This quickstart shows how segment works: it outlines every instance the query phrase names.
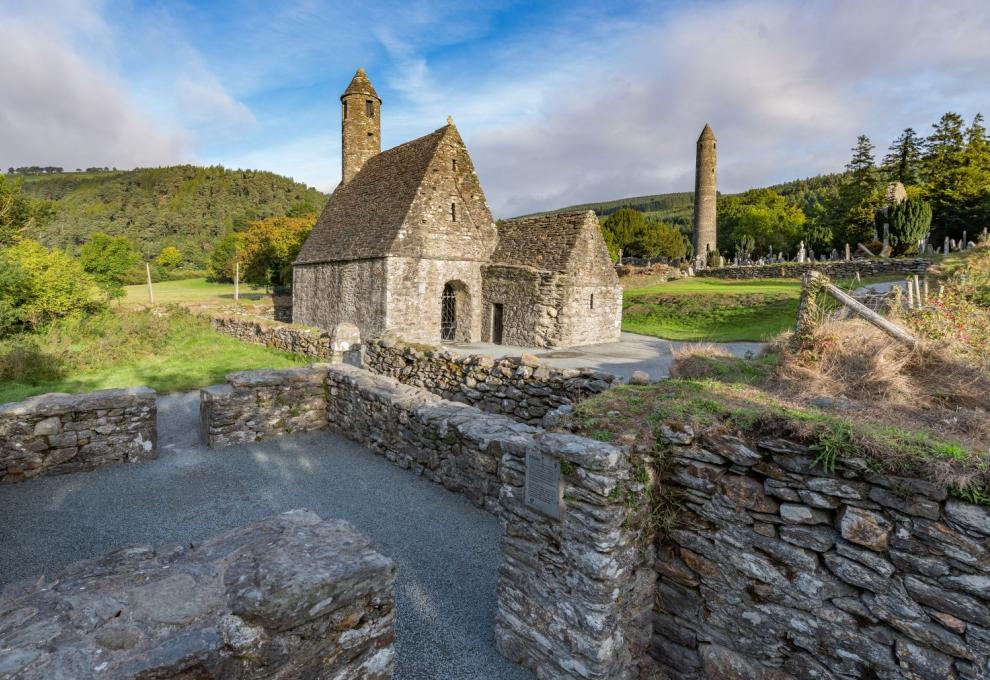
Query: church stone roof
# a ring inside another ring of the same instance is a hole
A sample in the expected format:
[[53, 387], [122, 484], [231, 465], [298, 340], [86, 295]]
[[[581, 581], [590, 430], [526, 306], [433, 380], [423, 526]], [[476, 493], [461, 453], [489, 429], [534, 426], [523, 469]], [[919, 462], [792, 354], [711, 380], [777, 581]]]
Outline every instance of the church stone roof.
[[341, 96], [341, 100], [348, 95], [357, 94], [372, 96], [381, 101], [363, 68], [358, 68], [352, 80]]
[[498, 226], [499, 240], [492, 257], [493, 264], [526, 266], [541, 270], [565, 273], [574, 273], [585, 269], [602, 270], [608, 279], [615, 276], [595, 213], [589, 210], [519, 218], [505, 221]]
[[302, 264], [381, 257], [392, 254], [396, 240], [438, 148], [448, 134], [455, 134], [453, 126], [448, 125], [429, 134], [385, 151], [369, 159], [350, 181], [339, 186], [331, 196], [295, 262]]

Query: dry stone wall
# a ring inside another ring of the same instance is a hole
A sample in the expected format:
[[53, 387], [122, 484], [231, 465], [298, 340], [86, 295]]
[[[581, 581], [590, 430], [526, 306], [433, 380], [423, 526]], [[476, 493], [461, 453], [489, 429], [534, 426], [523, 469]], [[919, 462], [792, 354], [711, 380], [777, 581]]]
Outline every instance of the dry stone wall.
[[23, 401], [0, 405], [0, 483], [10, 483], [48, 474], [59, 474], [92, 469], [104, 465], [156, 458], [156, 394], [152, 389], [140, 388], [103, 390], [84, 394], [46, 394]]
[[262, 345], [275, 349], [330, 361], [334, 355], [332, 332], [304, 326], [294, 325], [252, 317], [235, 315], [213, 316], [210, 321], [213, 329], [223, 334], [244, 341]]
[[368, 341], [364, 346], [364, 365], [373, 372], [391, 377], [403, 383], [422, 388], [450, 400], [469, 404], [487, 412], [505, 415], [530, 424], [539, 424], [546, 413], [563, 405], [572, 404], [604, 391], [621, 382], [619, 376], [591, 369], [556, 369], [541, 365], [536, 357], [527, 354], [517, 358], [496, 359], [478, 355], [462, 355], [442, 349], [419, 347], [388, 339]]
[[715, 431], [696, 437], [690, 430], [667, 430], [670, 466], [663, 481], [663, 492], [676, 498], [681, 508], [680, 522], [659, 548], [652, 653], [672, 679], [761, 679], [850, 678], [973, 680], [990, 678], [990, 508], [961, 502], [927, 480], [876, 475], [861, 461], [840, 462], [833, 473], [814, 464], [814, 454], [799, 443], [768, 437], [746, 440]]
[[8, 586], [0, 599], [0, 675], [28, 680], [60, 678], [180, 679], [201, 678], [326, 678], [384, 680], [392, 676], [394, 653], [394, 562], [376, 553], [371, 544], [347, 521], [323, 521], [311, 511], [295, 510], [220, 534], [196, 546], [186, 544], [156, 550], [148, 546], [131, 546], [91, 561], [74, 563], [48, 583], [41, 579]]
[[210, 447], [220, 447], [265, 439], [288, 433], [323, 429], [327, 428], [326, 364], [279, 370], [244, 371], [228, 374], [226, 383], [201, 389], [200, 412], [201, 439]]
[[777, 264], [736, 266], [732, 267], [710, 268], [698, 272], [699, 276], [729, 279], [779, 278], [801, 278], [808, 270], [815, 270], [835, 279], [854, 278], [858, 272], [861, 277], [902, 274], [904, 275], [925, 274], [932, 261], [921, 258], [898, 258], [896, 259], [862, 259], [847, 261], [832, 261], [797, 263], [790, 262]]

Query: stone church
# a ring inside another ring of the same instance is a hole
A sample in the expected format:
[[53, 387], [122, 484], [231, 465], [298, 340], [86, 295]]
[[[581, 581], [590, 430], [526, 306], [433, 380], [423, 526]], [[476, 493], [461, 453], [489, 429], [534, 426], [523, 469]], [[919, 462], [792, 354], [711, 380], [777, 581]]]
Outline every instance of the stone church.
[[615, 341], [620, 335], [622, 292], [593, 211], [513, 219], [496, 226], [466, 147], [451, 119], [437, 131], [381, 152], [381, 100], [363, 70], [359, 69], [342, 96], [342, 182], [333, 192], [293, 266], [293, 321], [330, 330], [342, 322], [357, 325], [364, 339], [392, 335], [408, 341], [427, 343], [484, 341], [523, 346], [556, 347]]

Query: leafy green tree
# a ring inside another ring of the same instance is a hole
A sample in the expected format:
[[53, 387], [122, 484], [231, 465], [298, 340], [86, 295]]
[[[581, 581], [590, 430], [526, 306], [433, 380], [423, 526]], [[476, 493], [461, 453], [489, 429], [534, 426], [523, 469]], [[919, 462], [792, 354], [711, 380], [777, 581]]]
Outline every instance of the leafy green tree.
[[628, 255], [627, 249], [639, 233], [645, 229], [645, 219], [640, 211], [629, 208], [621, 208], [608, 216], [602, 223], [602, 229], [607, 241], [611, 240], [615, 247], [622, 250], [624, 255]]
[[23, 179], [10, 180], [4, 175], [0, 175], [0, 247], [11, 244], [18, 240], [24, 232], [46, 223], [53, 216], [53, 210], [47, 201], [32, 200], [22, 194]]
[[235, 273], [235, 264], [239, 258], [241, 235], [232, 231], [227, 234], [218, 244], [211, 255], [208, 267], [208, 278], [215, 282], [233, 282]]
[[725, 196], [719, 201], [718, 216], [718, 228], [719, 250], [729, 253], [741, 238], [753, 244], [751, 252], [763, 251], [770, 247], [776, 252], [794, 250], [800, 240], [806, 218], [802, 210], [772, 189], [753, 189], [738, 195]]
[[899, 181], [906, 185], [913, 185], [920, 182], [920, 167], [922, 155], [923, 141], [912, 128], [906, 128], [902, 133], [891, 145], [887, 154], [884, 158], [881, 166], [889, 181]]
[[8, 325], [12, 322], [33, 328], [53, 320], [73, 313], [93, 311], [100, 307], [101, 292], [90, 276], [84, 271], [80, 262], [58, 249], [49, 249], [34, 240], [22, 239], [17, 243], [0, 251], [0, 270], [8, 270], [15, 273], [0, 278], [0, 307]]
[[876, 224], [878, 232], [882, 231], [884, 222], [888, 225], [889, 229], [891, 249], [895, 255], [900, 255], [915, 251], [919, 242], [929, 234], [932, 220], [932, 210], [930, 204], [920, 198], [909, 198], [901, 202], [876, 212]]
[[686, 250], [686, 240], [679, 230], [671, 225], [659, 221], [645, 220], [643, 224], [628, 245], [628, 254], [634, 257], [649, 258], [663, 257], [671, 259], [684, 258]]
[[174, 246], [166, 246], [155, 259], [155, 263], [164, 270], [169, 271], [176, 269], [182, 263], [182, 254], [180, 250]]
[[92, 239], [80, 249], [79, 260], [84, 270], [91, 275], [97, 284], [105, 293], [108, 299], [120, 298], [124, 293], [123, 286], [130, 272], [140, 262], [140, 257], [130, 240], [123, 236], [114, 237], [98, 232], [93, 234]]
[[255, 221], [240, 236], [240, 246], [242, 261], [241, 272], [244, 282], [267, 286], [291, 285], [292, 277], [292, 264], [315, 223], [316, 215], [294, 218], [286, 217], [277, 217]]

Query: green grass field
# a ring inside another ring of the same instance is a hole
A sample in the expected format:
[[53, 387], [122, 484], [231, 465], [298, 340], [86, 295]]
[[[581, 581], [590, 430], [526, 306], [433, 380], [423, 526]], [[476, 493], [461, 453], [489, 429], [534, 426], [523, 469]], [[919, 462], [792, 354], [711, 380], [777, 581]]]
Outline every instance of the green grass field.
[[51, 392], [84, 392], [106, 388], [148, 386], [160, 392], [184, 391], [222, 382], [228, 372], [264, 368], [280, 368], [311, 363], [311, 359], [236, 340], [213, 331], [206, 320], [174, 307], [165, 317], [150, 312], [119, 310], [81, 320], [68, 320], [42, 333], [10, 339], [0, 343], [0, 402], [17, 401], [33, 395]]
[[[155, 304], [184, 304], [188, 303], [211, 304], [231, 304], [234, 300], [234, 284], [212, 283], [203, 278], [158, 282], [152, 285]], [[122, 299], [123, 304], [148, 304], [148, 292], [146, 284], [125, 286], [125, 295]], [[246, 301], [257, 301], [265, 298], [267, 294], [264, 288], [242, 284], [240, 288], [240, 299]]]
[[682, 279], [627, 288], [624, 293], [623, 330], [667, 339], [716, 342], [768, 340], [779, 333], [792, 327], [795, 322], [801, 283], [795, 280], [769, 279], [737, 281], [699, 278]]

